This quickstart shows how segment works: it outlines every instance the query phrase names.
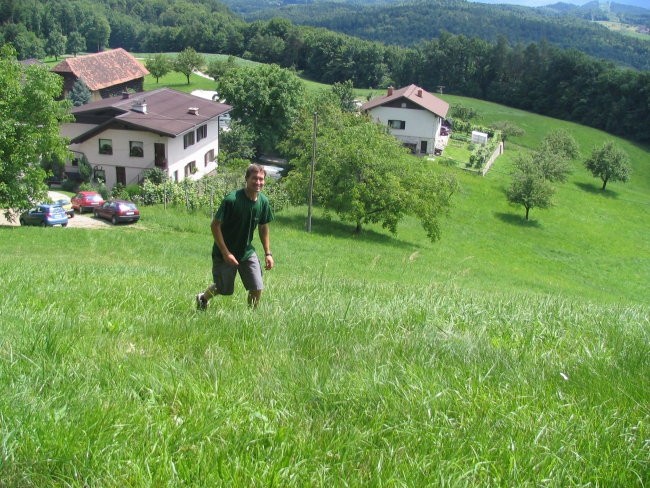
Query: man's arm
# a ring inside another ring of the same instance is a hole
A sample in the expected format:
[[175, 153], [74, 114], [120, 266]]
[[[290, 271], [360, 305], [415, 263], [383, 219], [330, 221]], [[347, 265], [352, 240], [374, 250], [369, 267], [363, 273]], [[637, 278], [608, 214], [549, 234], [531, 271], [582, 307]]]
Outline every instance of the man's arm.
[[226, 245], [221, 229], [221, 222], [215, 219], [213, 219], [211, 223], [211, 230], [213, 235], [214, 241], [218, 247], [225, 262], [234, 266], [236, 266], [239, 264], [237, 260], [233, 254], [229, 250]]
[[271, 253], [270, 242], [270, 228], [268, 223], [264, 224], [258, 226], [259, 236], [264, 250], [265, 258], [265, 269], [268, 270], [272, 269], [274, 265], [273, 257]]

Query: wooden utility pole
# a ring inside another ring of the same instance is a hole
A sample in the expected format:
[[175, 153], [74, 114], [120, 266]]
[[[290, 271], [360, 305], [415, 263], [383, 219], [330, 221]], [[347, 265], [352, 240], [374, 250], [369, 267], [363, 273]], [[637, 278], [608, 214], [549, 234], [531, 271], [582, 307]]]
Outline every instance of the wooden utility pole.
[[313, 196], [314, 176], [316, 156], [316, 142], [317, 128], [318, 116], [317, 112], [314, 112], [313, 117], [313, 127], [312, 150], [312, 156], [310, 173], [310, 177], [308, 197], [308, 212], [306, 228], [307, 232], [311, 232], [312, 222], [312, 210]]

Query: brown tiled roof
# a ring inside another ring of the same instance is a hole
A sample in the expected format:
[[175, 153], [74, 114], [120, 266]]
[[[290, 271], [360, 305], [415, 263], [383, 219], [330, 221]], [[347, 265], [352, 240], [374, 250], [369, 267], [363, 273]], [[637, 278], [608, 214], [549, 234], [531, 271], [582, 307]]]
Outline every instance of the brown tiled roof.
[[[169, 137], [175, 137], [230, 111], [232, 106], [166, 88], [162, 88], [153, 91], [131, 94], [128, 98], [116, 97], [103, 99], [73, 108], [71, 111], [79, 125], [92, 123], [85, 132], [79, 133], [72, 139], [72, 143], [79, 143], [112, 126], [127, 127], [139, 130], [145, 130]], [[146, 114], [133, 108], [142, 102], [146, 102]]]
[[402, 98], [406, 99], [442, 118], [446, 117], [449, 107], [448, 103], [433, 95], [412, 83], [411, 85], [398, 89], [389, 89], [386, 95], [374, 98], [361, 106], [361, 110], [366, 111], [376, 107], [384, 105]]
[[68, 58], [55, 66], [51, 71], [59, 73], [71, 73], [82, 80], [92, 92], [111, 86], [141, 78], [149, 74], [148, 70], [129, 53], [121, 48], [88, 55]]

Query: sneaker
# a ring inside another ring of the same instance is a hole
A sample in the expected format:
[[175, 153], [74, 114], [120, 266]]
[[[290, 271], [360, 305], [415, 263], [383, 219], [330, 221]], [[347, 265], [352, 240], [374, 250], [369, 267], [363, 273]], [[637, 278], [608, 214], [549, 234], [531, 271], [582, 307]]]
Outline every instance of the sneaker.
[[197, 310], [199, 310], [203, 311], [207, 309], [207, 301], [205, 298], [203, 293], [200, 293], [196, 295], [196, 304]]

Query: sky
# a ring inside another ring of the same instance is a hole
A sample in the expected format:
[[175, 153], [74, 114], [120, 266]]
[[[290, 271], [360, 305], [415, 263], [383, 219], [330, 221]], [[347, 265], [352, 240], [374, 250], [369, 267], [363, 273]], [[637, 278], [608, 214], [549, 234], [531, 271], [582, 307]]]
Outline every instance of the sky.
[[[576, 5], [583, 5], [589, 2], [591, 0], [469, 0], [475, 2], [493, 4], [505, 4], [518, 5], [530, 7], [536, 7], [554, 4], [560, 2]], [[628, 5], [633, 5], [650, 9], [650, 0], [612, 0], [613, 2]]]

